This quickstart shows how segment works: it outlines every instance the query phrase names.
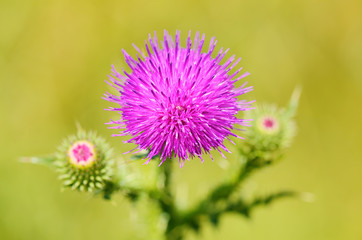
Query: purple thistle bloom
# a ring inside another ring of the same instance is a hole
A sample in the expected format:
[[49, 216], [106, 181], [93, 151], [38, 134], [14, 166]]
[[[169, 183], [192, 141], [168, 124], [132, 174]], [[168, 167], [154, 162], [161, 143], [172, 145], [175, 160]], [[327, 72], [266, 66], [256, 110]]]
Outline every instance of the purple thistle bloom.
[[126, 61], [132, 71], [128, 73], [122, 69], [124, 76], [117, 72], [113, 66], [109, 84], [119, 92], [121, 96], [116, 96], [107, 92], [103, 99], [120, 104], [120, 108], [110, 108], [109, 110], [121, 112], [121, 119], [117, 121], [112, 121], [108, 124], [117, 124], [109, 128], [123, 129], [120, 134], [114, 134], [114, 136], [132, 135], [131, 139], [124, 142], [137, 144], [139, 150], [149, 150], [147, 164], [154, 155], [160, 154], [161, 164], [168, 158], [178, 157], [181, 168], [186, 160], [197, 155], [203, 162], [202, 153], [209, 153], [211, 158], [210, 150], [217, 149], [224, 158], [219, 148], [229, 151], [222, 143], [226, 139], [233, 143], [228, 137], [229, 135], [240, 138], [232, 132], [234, 124], [247, 126], [248, 120], [236, 118], [236, 113], [250, 109], [251, 102], [243, 100], [239, 101], [236, 97], [252, 90], [252, 87], [245, 87], [246, 83], [237, 89], [232, 84], [250, 74], [245, 73], [236, 78], [242, 67], [232, 74], [230, 72], [239, 62], [240, 58], [235, 61], [235, 56], [230, 57], [225, 63], [221, 64], [222, 59], [228, 51], [221, 49], [215, 58], [211, 56], [217, 41], [212, 37], [207, 52], [201, 53], [205, 38], [204, 33], [200, 39], [198, 31], [192, 44], [189, 31], [186, 49], [180, 46], [180, 31], [176, 31], [175, 42], [166, 30], [163, 41], [159, 45], [155, 32], [154, 39], [149, 35], [148, 44], [146, 39], [147, 56], [133, 45], [139, 54], [136, 61], [122, 49]]

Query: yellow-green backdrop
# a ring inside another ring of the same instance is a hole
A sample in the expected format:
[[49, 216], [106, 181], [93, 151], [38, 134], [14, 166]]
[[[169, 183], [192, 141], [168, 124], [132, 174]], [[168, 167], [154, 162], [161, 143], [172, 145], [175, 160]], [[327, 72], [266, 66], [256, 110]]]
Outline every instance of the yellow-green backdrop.
[[[142, 47], [148, 34], [155, 31], [161, 36], [163, 28], [174, 34], [176, 29], [181, 30], [183, 40], [188, 30], [204, 32], [208, 38], [216, 36], [219, 47], [229, 47], [231, 53], [243, 58], [241, 65], [253, 75], [246, 78], [255, 89], [247, 98], [263, 102], [286, 103], [294, 87], [299, 83], [303, 89], [297, 120], [299, 127], [298, 135], [282, 162], [255, 175], [252, 186], [262, 193], [280, 189], [293, 189], [314, 194], [314, 201], [310, 203], [297, 199], [283, 200], [269, 207], [258, 209], [250, 220], [231, 214], [223, 217], [219, 229], [213, 229], [207, 222], [199, 235], [189, 233], [187, 239], [281, 239], [306, 240], [362, 239], [362, 138], [362, 2], [358, 0], [306, 0], [302, 1], [284, 0], [167, 1], [65, 0], [1, 0], [0, 5], [0, 218], [0, 239], [53, 239], [142, 239], [142, 226], [132, 220], [134, 214], [129, 203], [121, 197], [115, 199], [116, 205], [71, 191], [60, 192], [60, 185], [55, 173], [43, 167], [18, 163], [18, 157], [51, 153], [63, 137], [75, 132], [75, 122], [80, 122], [84, 128], [96, 130], [112, 142], [119, 154], [132, 148], [123, 144], [120, 138], [110, 138], [112, 130], [107, 130], [104, 124], [113, 114], [102, 110], [110, 105], [100, 97], [108, 88], [103, 81], [110, 72], [110, 65], [124, 66], [121, 51], [122, 47], [133, 54], [132, 43]], [[205, 191], [222, 179], [223, 173], [217, 162], [193, 160], [182, 169], [176, 169], [175, 180], [189, 186], [187, 191], [191, 202], [201, 198]]]

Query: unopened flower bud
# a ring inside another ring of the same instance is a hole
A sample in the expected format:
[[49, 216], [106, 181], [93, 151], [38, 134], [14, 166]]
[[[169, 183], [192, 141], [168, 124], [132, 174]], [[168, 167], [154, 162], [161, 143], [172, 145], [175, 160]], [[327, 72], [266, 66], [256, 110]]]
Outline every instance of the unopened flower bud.
[[110, 180], [112, 173], [111, 149], [104, 139], [91, 132], [86, 132], [80, 129], [77, 134], [73, 136], [71, 136], [64, 140], [57, 153], [55, 163], [60, 173], [60, 178], [65, 186], [82, 191], [86, 191], [90, 192], [94, 190], [103, 188], [106, 181]]
[[242, 151], [246, 154], [265, 159], [269, 161], [277, 159], [285, 148], [288, 147], [295, 133], [296, 128], [292, 115], [286, 113], [285, 109], [278, 108], [273, 105], [259, 105], [252, 111], [246, 112], [246, 118], [254, 120], [251, 127], [246, 132], [245, 142], [243, 142]]

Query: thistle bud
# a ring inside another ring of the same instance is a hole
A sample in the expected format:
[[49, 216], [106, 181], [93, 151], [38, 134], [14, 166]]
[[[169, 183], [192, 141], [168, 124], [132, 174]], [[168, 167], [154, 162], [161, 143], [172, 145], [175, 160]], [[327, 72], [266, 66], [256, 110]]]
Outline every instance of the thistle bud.
[[289, 146], [296, 132], [296, 125], [293, 118], [296, 110], [300, 93], [300, 89], [299, 88], [295, 90], [289, 105], [286, 109], [278, 107], [274, 105], [267, 105], [267, 104], [256, 106], [255, 110], [246, 112], [246, 118], [254, 120], [251, 127], [246, 130], [245, 139], [241, 147], [241, 151], [252, 159], [259, 158], [269, 161], [278, 159], [282, 154], [284, 149]]
[[78, 133], [65, 139], [55, 155], [55, 164], [65, 187], [69, 187], [74, 190], [86, 191], [91, 192], [91, 191], [103, 188], [106, 182], [110, 180], [112, 173], [111, 149], [104, 139], [91, 132], [86, 132], [82, 130], [78, 130]]

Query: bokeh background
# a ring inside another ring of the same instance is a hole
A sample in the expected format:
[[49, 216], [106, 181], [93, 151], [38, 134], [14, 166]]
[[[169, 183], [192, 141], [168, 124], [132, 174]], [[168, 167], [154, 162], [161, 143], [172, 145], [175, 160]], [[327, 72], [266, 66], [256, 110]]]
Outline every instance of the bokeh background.
[[[125, 1], [15, 0], [1, 0], [0, 5], [0, 231], [0, 239], [90, 239], [145, 239], [142, 225], [137, 224], [131, 204], [120, 196], [111, 204], [100, 199], [69, 191], [60, 192], [60, 184], [55, 173], [44, 167], [25, 164], [18, 161], [18, 157], [52, 153], [63, 137], [73, 133], [77, 120], [84, 128], [96, 130], [110, 141], [119, 154], [132, 148], [119, 139], [110, 137], [112, 130], [107, 130], [103, 123], [112, 118], [112, 113], [102, 111], [110, 105], [99, 97], [109, 88], [104, 82], [112, 64], [124, 66], [121, 51], [122, 47], [134, 55], [131, 42], [142, 48], [148, 33], [156, 31], [160, 36], [164, 28], [173, 33], [179, 28], [185, 40], [188, 30], [205, 32], [207, 39], [215, 35], [219, 47], [230, 48], [230, 53], [243, 58], [241, 65], [253, 75], [246, 78], [255, 90], [247, 96], [260, 102], [274, 102], [280, 105], [286, 104], [294, 87], [301, 84], [303, 91], [297, 118], [299, 133], [283, 161], [255, 175], [249, 184], [256, 192], [265, 193], [280, 189], [293, 189], [314, 194], [308, 197], [311, 202], [295, 199], [284, 200], [255, 211], [251, 220], [230, 214], [223, 217], [219, 229], [214, 229], [207, 222], [199, 235], [189, 233], [187, 239], [283, 239], [306, 240], [362, 239], [362, 126], [362, 2], [358, 0], [316, 0], [294, 1], [287, 0], [201, 1]], [[176, 170], [175, 179], [188, 194], [184, 197], [190, 205], [196, 201], [223, 178], [225, 172], [217, 162], [195, 160]]]

